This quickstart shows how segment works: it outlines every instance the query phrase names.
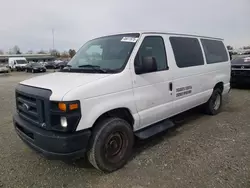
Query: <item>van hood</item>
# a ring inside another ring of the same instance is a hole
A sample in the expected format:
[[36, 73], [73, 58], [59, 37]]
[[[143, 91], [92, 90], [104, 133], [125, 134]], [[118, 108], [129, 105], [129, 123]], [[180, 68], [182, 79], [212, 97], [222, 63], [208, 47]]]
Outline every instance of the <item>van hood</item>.
[[52, 91], [52, 96], [51, 94], [50, 100], [62, 100], [63, 97], [66, 93], [75, 88], [98, 80], [111, 75], [112, 74], [98, 74], [78, 73], [77, 73], [55, 72], [57, 73], [51, 73], [46, 75], [34, 77], [30, 79], [22, 81], [20, 84], [34, 87], [48, 89]]

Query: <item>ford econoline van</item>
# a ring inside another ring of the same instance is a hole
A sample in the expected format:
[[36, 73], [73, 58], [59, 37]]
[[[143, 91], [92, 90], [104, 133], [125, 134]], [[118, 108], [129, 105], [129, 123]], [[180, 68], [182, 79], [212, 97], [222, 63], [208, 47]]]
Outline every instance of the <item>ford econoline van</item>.
[[57, 159], [74, 159], [86, 156], [92, 165], [101, 171], [112, 172], [124, 166], [131, 155], [135, 137], [146, 139], [175, 125], [169, 118], [190, 109], [202, 105], [207, 113], [211, 115], [217, 115], [221, 109], [223, 98], [227, 96], [230, 90], [230, 74], [231, 70], [229, 56], [222, 39], [202, 36], [157, 32], [134, 32], [101, 37], [91, 40], [84, 45], [64, 68], [58, 72], [32, 78], [21, 82], [16, 88], [16, 112], [13, 118], [16, 132], [25, 143], [35, 150], [50, 158]]

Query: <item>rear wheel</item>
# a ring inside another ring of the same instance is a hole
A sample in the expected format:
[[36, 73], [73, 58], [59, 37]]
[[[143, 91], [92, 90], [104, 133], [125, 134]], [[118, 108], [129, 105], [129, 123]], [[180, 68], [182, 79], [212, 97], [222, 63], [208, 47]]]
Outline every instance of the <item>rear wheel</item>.
[[124, 120], [119, 118], [108, 118], [98, 123], [94, 129], [92, 137], [90, 144], [90, 149], [88, 153], [88, 158], [91, 164], [96, 168], [102, 171], [107, 172], [112, 172], [124, 166], [127, 162], [131, 155], [134, 142], [134, 135], [130, 125]]
[[217, 88], [215, 88], [209, 100], [205, 105], [205, 110], [207, 114], [211, 115], [215, 115], [219, 113], [222, 105], [222, 93], [221, 89]]

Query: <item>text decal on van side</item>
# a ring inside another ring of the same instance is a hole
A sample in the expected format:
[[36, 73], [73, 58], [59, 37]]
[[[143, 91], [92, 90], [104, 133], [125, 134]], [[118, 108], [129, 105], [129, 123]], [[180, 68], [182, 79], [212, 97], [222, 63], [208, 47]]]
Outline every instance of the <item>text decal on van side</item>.
[[192, 94], [192, 86], [186, 86], [184, 87], [176, 88], [176, 97], [179, 97], [190, 94], [191, 92]]
[[130, 42], [135, 43], [138, 39], [139, 38], [131, 37], [123, 37], [121, 40], [121, 42]]

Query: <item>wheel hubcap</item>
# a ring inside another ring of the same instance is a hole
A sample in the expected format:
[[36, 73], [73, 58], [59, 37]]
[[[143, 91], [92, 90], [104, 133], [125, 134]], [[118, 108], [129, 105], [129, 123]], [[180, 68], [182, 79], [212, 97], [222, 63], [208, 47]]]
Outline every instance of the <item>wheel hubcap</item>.
[[219, 94], [217, 94], [214, 101], [214, 105], [213, 106], [215, 110], [218, 110], [220, 106], [221, 102], [221, 98]]
[[112, 133], [108, 138], [105, 143], [104, 149], [105, 155], [106, 158], [109, 162], [114, 163], [118, 162], [122, 157], [123, 156], [127, 146], [125, 139], [125, 135], [123, 133], [119, 132], [114, 132], [116, 133]]

